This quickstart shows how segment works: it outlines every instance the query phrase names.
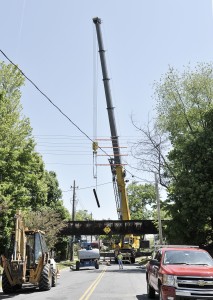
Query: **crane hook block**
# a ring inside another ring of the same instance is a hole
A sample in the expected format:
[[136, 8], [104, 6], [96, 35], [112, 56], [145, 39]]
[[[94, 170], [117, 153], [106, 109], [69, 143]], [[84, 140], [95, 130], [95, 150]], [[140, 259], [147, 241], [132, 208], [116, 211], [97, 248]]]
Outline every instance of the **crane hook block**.
[[92, 148], [93, 146], [93, 151], [96, 153], [98, 149], [98, 142], [93, 141], [93, 145]]

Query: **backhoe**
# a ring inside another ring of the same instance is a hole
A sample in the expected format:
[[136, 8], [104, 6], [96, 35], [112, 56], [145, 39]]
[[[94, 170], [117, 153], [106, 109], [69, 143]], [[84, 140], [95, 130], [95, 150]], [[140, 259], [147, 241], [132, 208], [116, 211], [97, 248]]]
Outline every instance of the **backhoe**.
[[2, 281], [2, 288], [4, 293], [8, 294], [16, 292], [23, 287], [31, 284], [39, 288], [40, 290], [45, 291], [49, 290], [53, 287], [56, 286], [57, 278], [59, 274], [56, 263], [51, 254], [48, 250], [45, 241], [45, 233], [37, 229], [33, 230], [29, 230], [25, 227], [24, 220], [20, 212], [17, 212], [15, 216], [15, 230], [12, 234], [11, 239], [11, 246], [6, 255], [1, 255], [1, 264], [3, 268]]

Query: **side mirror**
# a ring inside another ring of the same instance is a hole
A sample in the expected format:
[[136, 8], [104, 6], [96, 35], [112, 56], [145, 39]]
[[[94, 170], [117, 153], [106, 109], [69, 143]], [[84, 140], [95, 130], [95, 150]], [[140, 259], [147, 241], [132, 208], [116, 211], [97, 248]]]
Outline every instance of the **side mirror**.
[[160, 266], [160, 262], [156, 259], [151, 259], [150, 262], [151, 265]]

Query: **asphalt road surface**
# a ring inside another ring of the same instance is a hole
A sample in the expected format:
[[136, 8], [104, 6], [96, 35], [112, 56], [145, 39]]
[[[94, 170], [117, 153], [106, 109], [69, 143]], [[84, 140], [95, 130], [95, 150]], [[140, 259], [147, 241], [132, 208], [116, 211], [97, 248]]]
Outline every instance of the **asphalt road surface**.
[[[131, 265], [124, 265], [124, 270], [119, 270], [117, 263], [110, 266], [100, 265], [100, 269], [89, 268], [87, 269], [81, 269], [77, 271], [69, 269], [62, 270], [56, 286], [49, 291], [41, 292], [38, 288], [32, 287], [28, 287], [21, 290], [18, 293], [9, 295], [3, 294], [2, 290], [0, 290], [0, 299], [27, 300], [89, 300], [87, 299], [96, 300], [106, 300], [125, 299], [129, 300], [133, 299], [140, 300], [147, 300], [145, 273], [145, 269], [137, 264]], [[158, 299], [157, 295], [155, 299]]]

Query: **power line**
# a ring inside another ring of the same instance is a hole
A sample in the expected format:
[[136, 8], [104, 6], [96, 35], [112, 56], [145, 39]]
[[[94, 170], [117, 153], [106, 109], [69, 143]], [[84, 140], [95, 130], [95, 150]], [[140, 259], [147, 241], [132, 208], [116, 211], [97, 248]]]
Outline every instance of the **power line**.
[[[21, 74], [39, 91], [56, 109], [71, 123], [85, 136], [92, 142], [94, 141], [83, 131], [83, 130], [68, 117], [53, 101], [43, 92], [41, 90], [30, 78], [26, 76], [22, 70], [16, 65], [13, 62], [0, 48], [0, 51], [3, 55], [14, 67], [18, 69]], [[111, 158], [102, 148], [98, 146], [99, 150], [100, 149]]]
[[[71, 156], [69, 155], [74, 156], [79, 156], [79, 153], [56, 153], [42, 152], [42, 155], [53, 155], [60, 156], [58, 155], [63, 156]], [[92, 156], [91, 152], [90, 154], [86, 153], [85, 153], [80, 153], [81, 156]]]
[[71, 166], [92, 166], [91, 162], [90, 164], [86, 163], [56, 163], [58, 162], [54, 163], [51, 163], [45, 162], [45, 165], [56, 165]]
[[[53, 101], [43, 92], [41, 90], [29, 77], [25, 75], [25, 74], [18, 66], [14, 64], [12, 60], [0, 49], [0, 51], [5, 58], [17, 69], [18, 69], [21, 74], [39, 91], [56, 109], [72, 124], [88, 139], [92, 142], [94, 141], [83, 131], [83, 130], [68, 117]], [[99, 146], [97, 147], [102, 151], [108, 156], [111, 158], [111, 156], [104, 150]], [[135, 177], [142, 180], [142, 179], [134, 175], [130, 172], [127, 169], [126, 171], [133, 177]]]
[[[77, 189], [79, 190], [81, 190], [93, 188], [97, 187], [93, 185], [93, 186], [86, 187], [80, 188]], [[99, 184], [96, 186], [101, 186], [109, 184], [112, 184], [112, 182], [107, 182], [105, 183]], [[70, 188], [69, 190], [63, 191], [61, 192], [70, 192], [71, 190]]]
[[[74, 135], [76, 136], [66, 135], [53, 135], [55, 134], [50, 135], [46, 135], [34, 134], [35, 137], [39, 138], [43, 139], [41, 138], [58, 139], [65, 139], [69, 138], [73, 140], [74, 139], [82, 139], [82, 138], [81, 134], [80, 136]], [[134, 135], [129, 136], [125, 136], [121, 135], [123, 136], [119, 136], [119, 139], [133, 139], [135, 140], [136, 138], [140, 138], [140, 136], [132, 136]], [[110, 137], [106, 136], [102, 136], [98, 138], [108, 139]], [[108, 141], [107, 139], [106, 141]]]

